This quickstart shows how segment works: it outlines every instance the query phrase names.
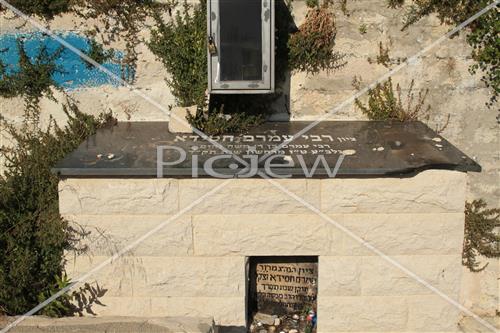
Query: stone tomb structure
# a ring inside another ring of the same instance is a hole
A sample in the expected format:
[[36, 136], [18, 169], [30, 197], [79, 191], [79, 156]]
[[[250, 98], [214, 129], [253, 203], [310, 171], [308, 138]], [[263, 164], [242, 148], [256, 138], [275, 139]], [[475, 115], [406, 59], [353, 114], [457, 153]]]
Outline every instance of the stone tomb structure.
[[[60, 175], [60, 212], [68, 220], [83, 226], [92, 234], [87, 238], [89, 253], [79, 256], [68, 254], [67, 272], [75, 279], [131, 244], [138, 245], [97, 273], [94, 277], [107, 292], [101, 300], [105, 307], [94, 306], [94, 311], [103, 316], [183, 316], [214, 317], [216, 325], [248, 328], [255, 312], [283, 315], [309, 307], [317, 312], [317, 332], [456, 332], [460, 313], [456, 308], [360, 243], [365, 241], [410, 270], [453, 299], [459, 297], [467, 172], [480, 172], [480, 167], [447, 141], [420, 122], [323, 122], [257, 164], [257, 170], [274, 179], [272, 183], [252, 173], [241, 163], [196, 135], [168, 133], [168, 123], [120, 123], [113, 128], [100, 130], [58, 164], [53, 171]], [[255, 155], [262, 156], [311, 123], [305, 122], [265, 123], [244, 135], [227, 135], [212, 138], [246, 160]], [[265, 162], [272, 157], [272, 167], [270, 174]], [[145, 241], [133, 243], [147, 233]]]

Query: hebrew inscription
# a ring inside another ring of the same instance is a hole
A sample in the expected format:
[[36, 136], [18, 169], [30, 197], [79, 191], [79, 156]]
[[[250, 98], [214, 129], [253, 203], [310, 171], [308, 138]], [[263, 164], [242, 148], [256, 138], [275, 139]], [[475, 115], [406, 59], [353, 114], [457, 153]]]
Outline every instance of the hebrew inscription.
[[256, 267], [256, 279], [257, 305], [260, 311], [278, 313], [294, 313], [308, 307], [312, 308], [316, 301], [317, 295], [317, 275], [318, 277], [317, 263], [258, 263]]

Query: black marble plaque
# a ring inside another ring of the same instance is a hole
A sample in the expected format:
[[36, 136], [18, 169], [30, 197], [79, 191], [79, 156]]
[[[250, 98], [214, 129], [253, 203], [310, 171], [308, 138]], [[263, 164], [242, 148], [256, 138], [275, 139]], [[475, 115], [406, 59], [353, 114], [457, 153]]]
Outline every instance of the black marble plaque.
[[[338, 170], [337, 177], [373, 177], [406, 175], [428, 169], [443, 169], [480, 172], [481, 168], [478, 164], [424, 124], [420, 122], [332, 121], [321, 122], [274, 152], [275, 148], [313, 123], [297, 121], [293, 122], [269, 122], [255, 128], [245, 134], [212, 136], [211, 139], [222, 145], [233, 154], [250, 163], [246, 156], [259, 156], [258, 170], [264, 173], [266, 160], [273, 157], [272, 164], [281, 166], [273, 169], [276, 176], [331, 178], [331, 173], [341, 155], [345, 157]], [[214, 177], [202, 168], [211, 159], [217, 158], [212, 164], [214, 171], [229, 177], [246, 177], [247, 166], [196, 134], [176, 134], [168, 132], [168, 122], [123, 122], [112, 128], [102, 129], [82, 143], [78, 148], [57, 164], [53, 171], [64, 177], [156, 177], [158, 173], [158, 147], [163, 146], [175, 147], [186, 152], [185, 158], [177, 164], [162, 166], [162, 177]], [[173, 149], [162, 150], [162, 161], [176, 161], [181, 154]], [[318, 158], [322, 158], [327, 163], [318, 163]], [[193, 175], [193, 168], [196, 164], [197, 173]], [[310, 172], [316, 164], [315, 172]]]

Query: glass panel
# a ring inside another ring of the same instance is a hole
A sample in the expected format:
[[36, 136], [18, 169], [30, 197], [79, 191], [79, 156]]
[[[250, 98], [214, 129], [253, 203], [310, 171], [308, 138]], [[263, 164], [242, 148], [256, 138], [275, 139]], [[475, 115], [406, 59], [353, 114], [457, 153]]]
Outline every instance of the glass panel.
[[262, 33], [261, 10], [261, 0], [220, 0], [219, 5], [220, 31], [220, 81], [262, 80]]

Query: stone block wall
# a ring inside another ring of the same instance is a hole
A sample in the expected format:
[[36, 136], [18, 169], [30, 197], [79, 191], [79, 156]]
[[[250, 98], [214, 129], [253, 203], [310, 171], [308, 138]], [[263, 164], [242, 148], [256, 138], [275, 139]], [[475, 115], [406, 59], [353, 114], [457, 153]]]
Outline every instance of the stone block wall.
[[[214, 316], [218, 325], [245, 326], [246, 317], [246, 294], [245, 265], [247, 257], [263, 255], [307, 255], [319, 257], [318, 332], [456, 332], [459, 313], [457, 309], [321, 217], [261, 179], [233, 179], [219, 191], [168, 224], [121, 258], [115, 260], [91, 278], [108, 291], [101, 301], [107, 306], [93, 309], [101, 315], [168, 316]], [[462, 268], [461, 263], [466, 175], [457, 171], [430, 170], [408, 178], [340, 179], [298, 179], [276, 180], [283, 186], [326, 214], [332, 221], [350, 230], [454, 299], [459, 297]], [[78, 256], [68, 253], [67, 271], [74, 278], [88, 271], [164, 221], [169, 219], [225, 180], [205, 179], [67, 179], [60, 182], [60, 210], [65, 217], [92, 232], [88, 240], [89, 254]]]

